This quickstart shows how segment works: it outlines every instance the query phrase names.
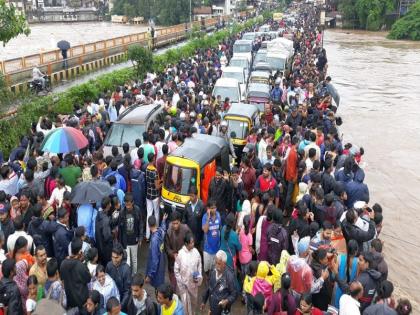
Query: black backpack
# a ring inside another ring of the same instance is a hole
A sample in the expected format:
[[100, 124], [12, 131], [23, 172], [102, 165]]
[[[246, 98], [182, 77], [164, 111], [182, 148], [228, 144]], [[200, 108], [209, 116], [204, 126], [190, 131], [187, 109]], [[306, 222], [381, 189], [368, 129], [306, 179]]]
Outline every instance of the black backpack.
[[7, 306], [8, 306], [10, 298], [10, 294], [7, 291], [6, 284], [5, 286], [1, 280], [0, 282], [0, 308]]

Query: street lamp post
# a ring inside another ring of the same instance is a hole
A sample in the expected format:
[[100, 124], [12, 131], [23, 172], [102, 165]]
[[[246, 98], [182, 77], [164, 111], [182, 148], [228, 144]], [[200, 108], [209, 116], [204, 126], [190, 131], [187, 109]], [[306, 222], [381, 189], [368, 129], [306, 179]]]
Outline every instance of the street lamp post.
[[190, 11], [189, 13], [190, 27], [192, 30], [192, 0], [190, 0], [189, 3], [189, 11]]

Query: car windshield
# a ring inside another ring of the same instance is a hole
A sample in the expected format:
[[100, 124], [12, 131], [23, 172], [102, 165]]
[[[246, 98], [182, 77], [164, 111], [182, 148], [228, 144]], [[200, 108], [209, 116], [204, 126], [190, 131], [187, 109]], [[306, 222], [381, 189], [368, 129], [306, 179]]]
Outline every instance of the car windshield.
[[230, 64], [228, 65], [235, 67], [239, 67], [245, 69], [246, 69], [247, 65], [247, 59], [231, 59]]
[[227, 96], [231, 102], [239, 102], [240, 98], [239, 93], [239, 89], [235, 87], [228, 87], [216, 86], [213, 90], [213, 95], [217, 97], [219, 95], [220, 95], [222, 100], [224, 100]]
[[169, 191], [178, 194], [184, 195], [188, 195], [192, 187], [196, 187], [196, 183], [197, 173], [196, 169], [182, 167], [166, 162], [164, 182], [164, 187]]
[[285, 63], [285, 59], [273, 57], [267, 57], [267, 61], [273, 69], [280, 70], [284, 70]]
[[235, 120], [230, 120], [228, 119], [229, 136], [233, 132], [235, 133], [235, 137], [233, 137], [231, 138], [244, 139], [248, 136], [248, 123], [243, 121]]
[[103, 145], [110, 146], [121, 146], [125, 143], [127, 143], [131, 146], [135, 146], [135, 139], [141, 139], [142, 135], [145, 130], [145, 125], [140, 125], [124, 124], [114, 123], [109, 131]]
[[242, 39], [247, 40], [254, 40], [255, 38], [255, 34], [253, 33], [245, 33], [242, 37]]
[[242, 72], [233, 72], [229, 71], [227, 72], [223, 72], [222, 75], [223, 78], [232, 78], [238, 80], [239, 83], [244, 83], [244, 76]]
[[252, 51], [252, 45], [250, 44], [234, 44], [233, 48], [233, 52], [236, 53], [247, 53]]
[[267, 57], [267, 53], [263, 52], [258, 52], [260, 53], [257, 53], [255, 57], [254, 64], [257, 64], [259, 62], [266, 62]]

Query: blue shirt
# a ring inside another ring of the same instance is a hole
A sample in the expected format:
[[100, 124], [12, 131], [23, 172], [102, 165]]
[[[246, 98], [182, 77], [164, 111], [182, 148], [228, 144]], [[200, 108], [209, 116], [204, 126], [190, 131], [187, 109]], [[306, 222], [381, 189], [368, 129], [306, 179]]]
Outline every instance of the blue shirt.
[[[208, 232], [204, 235], [204, 251], [208, 253], [208, 254], [215, 255], [219, 249], [220, 247], [220, 238], [221, 220], [219, 212], [216, 211], [216, 217], [213, 221], [210, 217], [209, 224], [209, 228]], [[202, 219], [202, 227], [206, 224], [207, 220], [207, 213], [205, 213]]]
[[80, 226], [84, 226], [86, 231], [87, 236], [90, 238], [95, 239], [95, 222], [97, 214], [97, 209], [93, 208], [91, 204], [81, 204], [77, 210], [77, 225]]

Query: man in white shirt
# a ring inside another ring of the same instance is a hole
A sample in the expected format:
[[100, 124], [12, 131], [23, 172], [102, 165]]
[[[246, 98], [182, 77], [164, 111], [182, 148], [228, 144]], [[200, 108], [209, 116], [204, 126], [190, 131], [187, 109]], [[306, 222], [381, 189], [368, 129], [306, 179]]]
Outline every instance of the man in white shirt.
[[363, 296], [363, 287], [361, 283], [357, 281], [354, 281], [350, 283], [350, 290], [349, 294], [343, 294], [340, 299], [339, 302], [339, 314], [342, 315], [361, 315], [360, 308], [360, 304], [358, 300]]
[[131, 164], [134, 165], [134, 163], [138, 158], [138, 156], [137, 152], [141, 145], [142, 144], [141, 139], [136, 139], [135, 142], [135, 148], [133, 148], [130, 152], [131, 160]]
[[45, 87], [45, 80], [44, 75], [36, 66], [33, 68], [32, 77], [33, 81], [37, 81], [41, 82], [43, 90]]
[[306, 160], [309, 156], [309, 149], [311, 148], [315, 148], [316, 152], [315, 160], [320, 160], [321, 153], [320, 149], [318, 145], [316, 145], [316, 134], [313, 132], [311, 132], [310, 135], [310, 142], [304, 149], [305, 154], [305, 158]]
[[28, 243], [27, 247], [29, 252], [32, 254], [33, 252], [33, 238], [28, 234], [24, 231], [24, 224], [23, 219], [20, 215], [14, 219], [13, 224], [14, 224], [15, 232], [8, 237], [7, 242], [7, 248], [9, 253], [13, 253], [15, 246], [16, 240], [21, 236], [25, 237], [27, 239]]

